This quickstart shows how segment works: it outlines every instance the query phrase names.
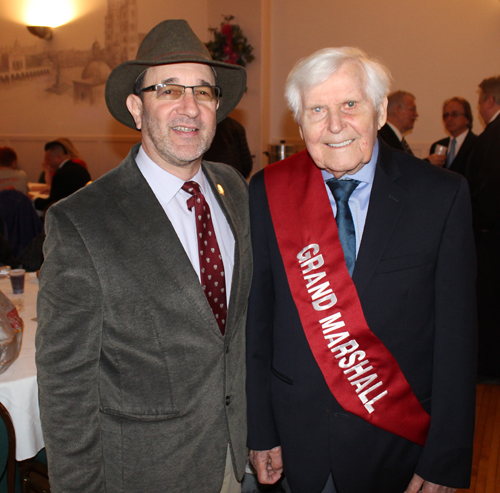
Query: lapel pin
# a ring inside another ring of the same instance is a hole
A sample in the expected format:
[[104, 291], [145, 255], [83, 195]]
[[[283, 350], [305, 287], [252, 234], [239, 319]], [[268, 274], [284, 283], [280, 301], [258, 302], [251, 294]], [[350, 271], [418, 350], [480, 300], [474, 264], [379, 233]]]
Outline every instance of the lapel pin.
[[217, 184], [217, 189], [220, 195], [225, 196], [225, 193], [223, 187], [219, 184]]

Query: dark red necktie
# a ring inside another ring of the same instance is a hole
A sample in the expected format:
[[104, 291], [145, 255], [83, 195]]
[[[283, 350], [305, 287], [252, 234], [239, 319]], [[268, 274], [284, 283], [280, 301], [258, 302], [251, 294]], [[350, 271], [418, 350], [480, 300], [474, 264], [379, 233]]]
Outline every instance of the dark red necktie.
[[193, 181], [188, 181], [183, 185], [182, 189], [193, 196], [187, 200], [187, 206], [189, 210], [195, 209], [198, 240], [198, 248], [200, 263], [200, 270], [201, 284], [213, 312], [222, 334], [224, 335], [225, 331], [227, 312], [225, 281], [225, 275], [223, 261], [217, 241], [212, 221], [210, 208], [201, 191], [199, 184]]

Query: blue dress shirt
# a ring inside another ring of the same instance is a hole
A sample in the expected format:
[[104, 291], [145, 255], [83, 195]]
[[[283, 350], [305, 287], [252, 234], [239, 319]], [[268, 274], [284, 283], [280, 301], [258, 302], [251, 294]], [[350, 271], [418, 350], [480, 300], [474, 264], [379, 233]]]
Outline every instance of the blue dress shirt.
[[[352, 175], [348, 174], [343, 175], [341, 180], [348, 179], [355, 179], [361, 182], [351, 195], [349, 199], [349, 206], [353, 219], [356, 236], [356, 255], [358, 254], [366, 219], [373, 182], [379, 151], [379, 144], [377, 139], [373, 149], [372, 157], [369, 162], [362, 167], [359, 171]], [[329, 188], [326, 184], [327, 180], [334, 178], [329, 172], [322, 170], [323, 177], [334, 216], [336, 217], [337, 207], [335, 200]]]

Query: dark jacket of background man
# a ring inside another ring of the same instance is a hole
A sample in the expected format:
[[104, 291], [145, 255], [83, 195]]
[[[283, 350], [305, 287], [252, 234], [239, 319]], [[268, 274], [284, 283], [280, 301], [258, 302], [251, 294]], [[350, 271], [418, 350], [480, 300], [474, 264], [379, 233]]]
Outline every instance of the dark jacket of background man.
[[37, 198], [34, 202], [35, 207], [39, 210], [44, 210], [50, 205], [70, 195], [86, 185], [90, 180], [90, 176], [87, 170], [79, 164], [72, 161], [66, 161], [55, 173], [52, 179], [52, 183], [49, 196], [48, 198]]
[[251, 154], [247, 142], [245, 129], [242, 125], [231, 117], [227, 117], [217, 125], [216, 133], [210, 149], [204, 154], [204, 159], [208, 161], [219, 162], [231, 165], [241, 173], [246, 179], [250, 176], [253, 163]]
[[479, 135], [467, 166], [467, 176], [470, 184], [473, 216], [478, 262], [478, 278], [477, 287], [479, 334], [478, 372], [481, 377], [499, 379], [500, 375], [500, 332], [499, 327], [500, 311], [500, 148], [500, 76], [485, 79], [480, 83], [479, 111], [486, 124], [484, 131]]

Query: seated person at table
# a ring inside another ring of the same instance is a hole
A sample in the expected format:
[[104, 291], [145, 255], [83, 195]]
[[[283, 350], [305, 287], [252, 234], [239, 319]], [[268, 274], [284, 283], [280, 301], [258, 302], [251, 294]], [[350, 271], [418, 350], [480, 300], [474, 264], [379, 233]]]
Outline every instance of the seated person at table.
[[[471, 107], [468, 101], [460, 97], [454, 97], [447, 100], [443, 103], [443, 120], [446, 130], [451, 136], [433, 143], [430, 149], [430, 156], [426, 159], [435, 165], [446, 168], [459, 173], [465, 175], [467, 161], [478, 137], [472, 131], [473, 117]], [[447, 153], [440, 155], [435, 153], [437, 144], [447, 148]]]
[[63, 145], [66, 149], [72, 161], [78, 163], [86, 169], [88, 169], [85, 161], [81, 157], [78, 151], [70, 139], [64, 137], [56, 138], [56, 141]]
[[28, 178], [25, 172], [17, 168], [17, 156], [14, 150], [9, 147], [0, 147], [0, 190], [15, 189], [24, 193], [28, 193]]
[[[61, 137], [54, 140], [53, 142], [57, 142], [67, 149], [67, 153], [72, 161], [81, 165], [88, 170], [86, 162], [82, 160], [78, 151], [70, 139], [63, 137]], [[39, 179], [39, 183], [46, 183], [50, 184], [52, 176], [55, 175], [53, 171], [48, 172], [49, 176], [47, 182], [45, 170], [42, 170]]]
[[91, 179], [87, 170], [80, 164], [71, 160], [68, 151], [64, 145], [57, 141], [51, 141], [46, 144], [44, 148], [45, 152], [44, 160], [42, 165], [45, 171], [46, 181], [49, 181], [50, 172], [54, 171], [51, 181], [51, 189], [48, 199], [38, 198], [34, 201], [35, 208], [42, 211], [54, 203], [70, 195], [86, 185]]

